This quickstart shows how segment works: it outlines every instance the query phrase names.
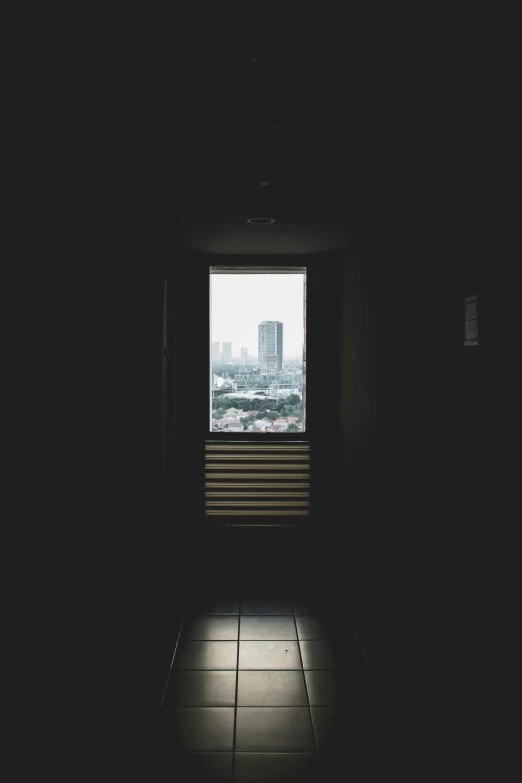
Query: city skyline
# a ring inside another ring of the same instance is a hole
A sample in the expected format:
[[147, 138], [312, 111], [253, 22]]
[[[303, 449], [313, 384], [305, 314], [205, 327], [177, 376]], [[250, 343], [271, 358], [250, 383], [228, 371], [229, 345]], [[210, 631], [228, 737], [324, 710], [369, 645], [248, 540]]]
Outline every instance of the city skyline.
[[[243, 350], [243, 346], [238, 350], [232, 343], [232, 362], [239, 362], [243, 361], [244, 356], [242, 352]], [[218, 364], [222, 362], [221, 354], [222, 352], [221, 348], [222, 343], [213, 343], [213, 345], [219, 345], [220, 347], [212, 350], [212, 361]], [[284, 350], [283, 363], [288, 362], [300, 362], [302, 359], [302, 352], [301, 352], [295, 356], [288, 356], [286, 350]], [[257, 363], [259, 359], [258, 352], [248, 350], [247, 357], [249, 362], [253, 360]]]
[[266, 321], [281, 321], [284, 325], [284, 349], [283, 360], [302, 357], [304, 330], [304, 274], [274, 275], [267, 274], [253, 275], [225, 275], [211, 275], [211, 342], [232, 342], [232, 358], [241, 358], [240, 349], [246, 347], [250, 356], [258, 358], [258, 345], [259, 325]]

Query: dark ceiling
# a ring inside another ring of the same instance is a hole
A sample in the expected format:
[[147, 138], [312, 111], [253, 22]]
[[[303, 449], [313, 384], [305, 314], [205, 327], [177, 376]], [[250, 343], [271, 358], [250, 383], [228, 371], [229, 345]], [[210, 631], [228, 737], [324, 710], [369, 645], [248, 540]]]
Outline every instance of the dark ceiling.
[[275, 215], [273, 224], [265, 225], [248, 224], [246, 215], [203, 217], [198, 216], [184, 222], [180, 234], [181, 246], [185, 251], [224, 254], [269, 255], [273, 253], [280, 254], [309, 254], [342, 248], [350, 243], [352, 236], [348, 223], [323, 219], [293, 218], [276, 213], [267, 206], [269, 216]]
[[[387, 47], [324, 46], [316, 51], [297, 47], [243, 47], [238, 51], [224, 49], [181, 59], [174, 90], [175, 124], [172, 107], [158, 88], [152, 93], [160, 154], [152, 150], [158, 181], [164, 177], [180, 232], [181, 245], [187, 250], [214, 253], [298, 253], [325, 250], [379, 230], [387, 237], [390, 231], [417, 230], [425, 220], [441, 225], [441, 213], [450, 221], [461, 200], [459, 192], [469, 187], [481, 172], [476, 166], [474, 102], [481, 80], [471, 78], [472, 67], [453, 68], [448, 51], [419, 38], [415, 48], [401, 46], [391, 36]], [[255, 227], [246, 223], [247, 217], [271, 217], [275, 224]]]
[[[351, 214], [356, 167], [351, 155], [357, 125], [350, 111], [350, 88], [341, 64], [333, 59], [319, 62], [295, 53], [281, 55], [253, 50], [250, 56], [216, 58], [208, 71], [201, 68], [192, 74], [191, 89], [185, 96], [182, 124], [182, 153], [178, 158], [176, 171], [180, 194], [178, 212], [182, 215], [181, 244], [185, 250], [215, 253], [313, 253], [346, 245], [351, 239]], [[276, 222], [266, 226], [256, 226], [246, 223], [249, 217], [270, 217]]]

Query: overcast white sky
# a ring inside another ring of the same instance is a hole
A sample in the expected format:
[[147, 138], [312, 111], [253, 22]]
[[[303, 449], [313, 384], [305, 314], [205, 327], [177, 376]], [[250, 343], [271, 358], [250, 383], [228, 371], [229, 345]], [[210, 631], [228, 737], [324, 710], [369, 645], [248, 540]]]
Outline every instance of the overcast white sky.
[[285, 359], [301, 358], [303, 341], [303, 297], [304, 275], [300, 274], [230, 274], [213, 274], [211, 278], [211, 341], [220, 342], [232, 342], [232, 357], [239, 357], [241, 346], [247, 347], [250, 355], [257, 356], [258, 350], [258, 325], [265, 320], [277, 320], [283, 322], [283, 354]]

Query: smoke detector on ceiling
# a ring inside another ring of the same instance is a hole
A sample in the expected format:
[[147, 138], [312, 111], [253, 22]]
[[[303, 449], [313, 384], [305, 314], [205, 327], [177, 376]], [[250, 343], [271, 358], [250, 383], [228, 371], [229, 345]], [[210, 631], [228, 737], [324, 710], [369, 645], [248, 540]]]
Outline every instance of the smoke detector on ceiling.
[[272, 224], [276, 221], [274, 219], [266, 218], [251, 218], [246, 221], [251, 224]]

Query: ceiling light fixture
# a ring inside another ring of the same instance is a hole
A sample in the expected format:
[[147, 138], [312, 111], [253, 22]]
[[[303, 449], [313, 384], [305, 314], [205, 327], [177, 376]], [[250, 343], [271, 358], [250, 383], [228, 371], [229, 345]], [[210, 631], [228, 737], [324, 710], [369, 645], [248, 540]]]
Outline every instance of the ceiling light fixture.
[[274, 219], [264, 218], [251, 218], [246, 221], [251, 224], [272, 224], [276, 221]]
[[269, 182], [267, 181], [262, 181], [264, 182], [260, 182], [260, 186], [264, 186], [265, 187], [269, 186]]

